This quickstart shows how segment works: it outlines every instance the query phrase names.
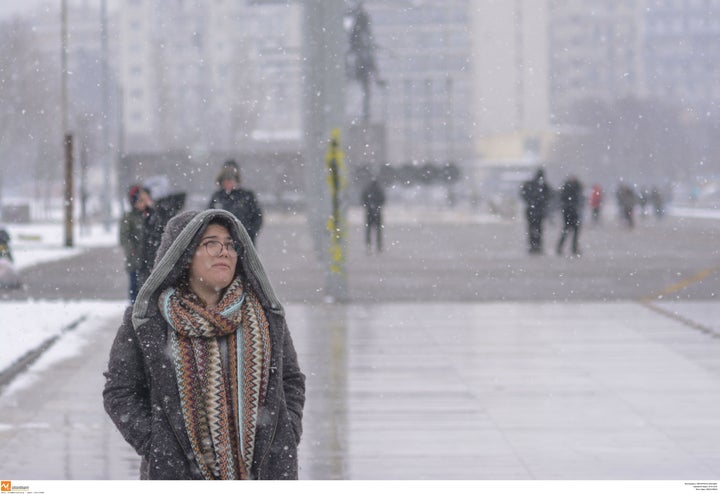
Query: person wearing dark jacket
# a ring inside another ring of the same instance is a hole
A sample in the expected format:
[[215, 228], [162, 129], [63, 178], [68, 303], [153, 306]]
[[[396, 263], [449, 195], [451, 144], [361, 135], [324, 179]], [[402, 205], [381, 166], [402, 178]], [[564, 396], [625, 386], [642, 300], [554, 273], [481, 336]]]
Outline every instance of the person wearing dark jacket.
[[580, 255], [578, 240], [581, 225], [582, 207], [584, 199], [582, 183], [574, 176], [569, 176], [560, 189], [560, 202], [563, 220], [561, 232], [557, 246], [556, 251], [558, 255], [562, 255], [565, 241], [568, 234], [572, 232], [572, 253], [576, 256]]
[[385, 194], [379, 181], [373, 177], [362, 190], [361, 200], [366, 212], [365, 227], [365, 236], [366, 250], [369, 255], [372, 251], [372, 232], [375, 231], [375, 236], [377, 252], [382, 252], [382, 232], [383, 228], [382, 211], [385, 201]]
[[7, 258], [12, 264], [13, 260], [14, 262], [10, 246], [10, 240], [11, 238], [9, 232], [0, 224], [0, 258]]
[[235, 160], [229, 160], [224, 163], [217, 179], [219, 190], [215, 191], [211, 197], [208, 208], [223, 209], [232, 213], [238, 218], [249, 234], [254, 245], [263, 223], [263, 211], [253, 191], [240, 187], [241, 181], [239, 168]]
[[120, 221], [119, 232], [119, 240], [124, 252], [125, 260], [125, 268], [128, 274], [129, 281], [128, 286], [128, 295], [130, 304], [134, 303], [140, 287], [149, 274], [153, 262], [148, 256], [148, 242], [150, 242], [149, 225], [155, 222], [152, 209], [153, 203], [148, 190], [136, 183], [128, 189], [128, 200], [132, 209], [124, 213]]
[[276, 297], [246, 230], [230, 212], [213, 209], [204, 211], [188, 211], [174, 216], [166, 225], [153, 271], [139, 292], [135, 304], [127, 309], [110, 352], [103, 395], [104, 407], [124, 438], [142, 458], [140, 479], [296, 479], [298, 475], [297, 449], [302, 433], [302, 418], [305, 399], [305, 377], [300, 369], [282, 306]]
[[538, 169], [532, 179], [527, 181], [522, 184], [520, 192], [521, 197], [526, 205], [525, 213], [528, 227], [529, 252], [532, 254], [541, 254], [543, 250], [542, 247], [542, 224], [546, 216], [547, 210], [551, 195], [551, 191], [546, 182], [543, 169]]
[[185, 198], [186, 194], [183, 192], [176, 192], [169, 194], [165, 194], [156, 200], [150, 198], [151, 194], [149, 189], [146, 188], [148, 205], [144, 219], [144, 228], [145, 232], [144, 247], [144, 263], [142, 268], [139, 273], [138, 282], [140, 287], [149, 276], [154, 264], [161, 241], [162, 236], [165, 226], [171, 218], [184, 208]]

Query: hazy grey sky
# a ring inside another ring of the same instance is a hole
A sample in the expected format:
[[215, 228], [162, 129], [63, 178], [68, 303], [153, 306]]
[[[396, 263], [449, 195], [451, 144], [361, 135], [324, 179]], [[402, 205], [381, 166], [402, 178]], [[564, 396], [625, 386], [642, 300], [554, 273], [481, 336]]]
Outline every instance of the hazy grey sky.
[[0, 0], [0, 17], [9, 17], [16, 14], [31, 11], [40, 2], [37, 0]]
[[[0, 0], [0, 18], [6, 18], [14, 15], [31, 13], [39, 7], [43, 5], [47, 5], [58, 10], [62, 0]], [[99, 7], [101, 0], [67, 0], [68, 5], [81, 5], [86, 4], [90, 6]], [[107, 5], [108, 9], [112, 9], [118, 0], [107, 0]]]

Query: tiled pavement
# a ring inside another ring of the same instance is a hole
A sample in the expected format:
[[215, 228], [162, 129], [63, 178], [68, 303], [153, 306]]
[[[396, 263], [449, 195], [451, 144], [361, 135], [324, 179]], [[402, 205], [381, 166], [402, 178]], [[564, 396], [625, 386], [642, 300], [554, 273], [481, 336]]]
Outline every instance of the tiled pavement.
[[[398, 303], [363, 305], [287, 304], [289, 323], [307, 380], [305, 431], [300, 450], [301, 479], [345, 479], [644, 480], [719, 479], [720, 471], [720, 338], [701, 329], [719, 319], [715, 302], [666, 303], [667, 315], [635, 302], [598, 303]], [[40, 362], [0, 397], [0, 477], [13, 479], [137, 479], [137, 457], [122, 440], [101, 409], [102, 371], [118, 320], [83, 325], [66, 337], [81, 351], [47, 367]], [[696, 327], [686, 324], [691, 320], [706, 324]]]

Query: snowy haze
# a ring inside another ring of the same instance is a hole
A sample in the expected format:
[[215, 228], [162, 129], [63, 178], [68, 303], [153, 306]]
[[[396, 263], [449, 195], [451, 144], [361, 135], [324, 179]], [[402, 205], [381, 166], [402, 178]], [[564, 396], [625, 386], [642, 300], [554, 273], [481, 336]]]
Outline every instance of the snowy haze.
[[[678, 34], [659, 1], [607, 2], [500, 2], [484, 0], [450, 0], [446, 2], [366, 0], [364, 4], [371, 18], [379, 76], [371, 94], [369, 122], [373, 125], [373, 143], [347, 146], [348, 169], [357, 184], [386, 164], [411, 170], [425, 164], [455, 163], [462, 171], [453, 191], [454, 202], [467, 204], [502, 188], [488, 176], [493, 166], [531, 167], [546, 163], [556, 184], [573, 172], [584, 182], [599, 181], [611, 192], [621, 177], [639, 187], [675, 187], [676, 198], [697, 192], [717, 202], [718, 155], [711, 142], [717, 142], [713, 74], [706, 75], [718, 46], [718, 34], [692, 30], [696, 19], [718, 19], [715, 3], [670, 2], [679, 10], [684, 3], [691, 18]], [[245, 176], [266, 201], [277, 204], [284, 199], [321, 201], [298, 162], [300, 153], [308, 161], [322, 160], [324, 149], [314, 158], [305, 137], [327, 129], [308, 129], [323, 111], [307, 111], [310, 99], [324, 94], [307, 81], [324, 70], [319, 57], [315, 67], [305, 66], [309, 36], [302, 25], [301, 2], [174, 2], [183, 8], [162, 11], [163, 2], [127, 2], [125, 9], [108, 0], [109, 53], [99, 50], [99, 0], [68, 0], [70, 37], [68, 86], [70, 119], [79, 149], [86, 152], [89, 212], [97, 214], [110, 194], [118, 205], [128, 184], [173, 168], [173, 186], [206, 196], [221, 159], [248, 152]], [[62, 193], [61, 162], [58, 1], [5, 1], [0, 9], [3, 18], [22, 13], [32, 19], [4, 42], [8, 50], [0, 55], [0, 67], [12, 67], [12, 77], [3, 79], [13, 104], [4, 121], [0, 111], [0, 149], [7, 163], [0, 163], [0, 202], [30, 195], [48, 201]], [[360, 84], [340, 74], [337, 91], [347, 115], [343, 127], [359, 124]], [[107, 178], [105, 148], [111, 149], [114, 172]], [[574, 47], [574, 18], [582, 35]], [[708, 49], [692, 49], [697, 40], [709, 43]], [[105, 59], [109, 69], [107, 85], [101, 70]], [[678, 75], [678, 81], [662, 81], [662, 74]], [[392, 189], [403, 188], [409, 181], [396, 180]], [[117, 164], [119, 152], [127, 153], [125, 163]], [[638, 55], [632, 47], [653, 47]], [[341, 31], [337, 45], [348, 40]], [[677, 56], [677, 46], [690, 47]]]
[[[24, 16], [30, 14], [36, 13], [39, 9], [46, 8], [58, 9], [61, 0], [3, 0], [0, 3], [0, 18], [7, 18], [15, 16]], [[99, 4], [101, 0], [95, 0], [91, 2], [87, 0], [65, 0], [68, 6], [81, 6], [90, 4], [93, 5]], [[121, 0], [107, 0], [107, 9], [115, 9]]]

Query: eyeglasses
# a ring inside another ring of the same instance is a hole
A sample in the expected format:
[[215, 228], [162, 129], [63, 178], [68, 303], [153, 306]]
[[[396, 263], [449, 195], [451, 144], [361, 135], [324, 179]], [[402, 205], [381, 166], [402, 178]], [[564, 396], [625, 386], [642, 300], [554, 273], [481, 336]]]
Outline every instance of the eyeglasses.
[[238, 251], [235, 242], [229, 242], [223, 243], [219, 241], [214, 240], [210, 240], [200, 244], [205, 247], [205, 249], [208, 254], [213, 257], [218, 257], [222, 256], [223, 246], [227, 252], [228, 256], [233, 258], [238, 256]]

